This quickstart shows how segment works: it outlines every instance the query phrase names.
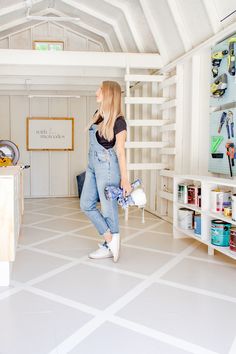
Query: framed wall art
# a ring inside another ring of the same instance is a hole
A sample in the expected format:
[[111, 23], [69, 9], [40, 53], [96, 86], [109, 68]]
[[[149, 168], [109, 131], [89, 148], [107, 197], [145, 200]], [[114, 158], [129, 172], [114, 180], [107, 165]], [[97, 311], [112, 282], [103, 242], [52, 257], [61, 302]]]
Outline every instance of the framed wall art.
[[26, 147], [28, 151], [74, 151], [74, 118], [64, 118], [28, 117], [26, 120]]

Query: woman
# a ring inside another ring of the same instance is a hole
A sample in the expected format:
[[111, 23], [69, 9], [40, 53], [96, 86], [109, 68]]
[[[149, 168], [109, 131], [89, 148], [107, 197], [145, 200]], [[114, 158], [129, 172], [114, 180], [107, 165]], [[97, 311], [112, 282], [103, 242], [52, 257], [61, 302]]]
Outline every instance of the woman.
[[[115, 263], [119, 260], [120, 241], [118, 211], [118, 205], [116, 200], [108, 200], [105, 198], [104, 189], [107, 185], [121, 186], [124, 195], [128, 195], [131, 191], [131, 186], [128, 180], [127, 175], [125, 152], [125, 145], [127, 129], [125, 120], [121, 112], [121, 87], [117, 82], [111, 81], [104, 81], [97, 91], [96, 94], [97, 103], [100, 103], [99, 108], [95, 113], [92, 120], [92, 124], [89, 129], [90, 144], [89, 145], [89, 160], [86, 172], [86, 176], [80, 200], [80, 207], [92, 222], [98, 231], [98, 233], [104, 237], [104, 243], [99, 245], [99, 249], [89, 254], [89, 258], [98, 259], [112, 257]], [[101, 206], [101, 212], [96, 206], [99, 197]]]

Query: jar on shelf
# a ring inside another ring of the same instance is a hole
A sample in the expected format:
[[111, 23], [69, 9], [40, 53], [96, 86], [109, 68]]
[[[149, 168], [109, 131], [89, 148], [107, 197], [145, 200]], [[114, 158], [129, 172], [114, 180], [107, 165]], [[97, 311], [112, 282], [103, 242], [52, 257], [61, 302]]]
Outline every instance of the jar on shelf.
[[178, 211], [178, 226], [183, 229], [188, 230], [193, 229], [193, 215], [194, 211], [186, 208], [180, 208]]
[[230, 234], [231, 224], [221, 220], [212, 220], [211, 225], [211, 243], [214, 245], [218, 246], [227, 247], [229, 246]]

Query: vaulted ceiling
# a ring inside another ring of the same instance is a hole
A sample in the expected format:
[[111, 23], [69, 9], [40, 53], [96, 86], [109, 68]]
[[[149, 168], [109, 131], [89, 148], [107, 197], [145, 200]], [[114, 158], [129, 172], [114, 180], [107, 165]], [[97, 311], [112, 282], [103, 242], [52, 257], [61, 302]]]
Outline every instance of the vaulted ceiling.
[[122, 52], [143, 52], [160, 53], [165, 64], [178, 57], [219, 31], [236, 19], [235, 14], [222, 22], [223, 18], [236, 9], [235, 0], [118, 0], [4, 0], [0, 0], [0, 34], [1, 38], [36, 23], [27, 19], [27, 9], [30, 9], [30, 15], [72, 16], [81, 18], [79, 22], [65, 22], [61, 23], [82, 35], [100, 42], [106, 51]]

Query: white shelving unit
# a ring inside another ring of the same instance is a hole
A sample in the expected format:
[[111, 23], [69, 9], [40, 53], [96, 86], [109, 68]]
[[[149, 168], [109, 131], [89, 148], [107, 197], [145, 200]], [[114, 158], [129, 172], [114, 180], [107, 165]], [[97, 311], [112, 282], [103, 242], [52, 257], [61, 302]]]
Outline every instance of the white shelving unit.
[[[125, 80], [126, 84], [126, 95], [125, 100], [126, 114], [126, 118], [128, 130], [126, 146], [127, 166], [129, 175], [135, 175], [136, 171], [141, 171], [140, 176], [143, 181], [144, 188], [150, 189], [150, 211], [156, 215], [168, 221], [172, 221], [172, 205], [173, 199], [172, 180], [175, 167], [175, 157], [176, 153], [175, 136], [177, 125], [176, 114], [177, 102], [176, 98], [177, 84], [177, 70], [172, 71], [161, 74], [154, 72], [149, 74], [131, 73], [132, 67], [130, 66], [126, 68]], [[136, 162], [132, 160], [135, 155], [137, 148], [141, 156], [144, 156], [144, 161]], [[158, 134], [158, 138], [152, 139], [152, 131], [154, 131], [153, 137]], [[138, 127], [142, 130], [131, 130]], [[137, 86], [142, 89], [136, 91]], [[125, 218], [128, 219], [128, 211]], [[155, 119], [151, 117], [159, 117]], [[135, 131], [135, 135], [131, 133]]]
[[[174, 182], [173, 215], [173, 232], [174, 238], [178, 238], [191, 237], [208, 246], [208, 255], [214, 255], [214, 249], [236, 260], [236, 252], [232, 252], [228, 247], [222, 247], [211, 244], [211, 221], [215, 219], [225, 221], [230, 223], [234, 226], [236, 226], [236, 222], [231, 219], [231, 217], [225, 217], [222, 213], [218, 213], [211, 211], [211, 207], [210, 202], [211, 191], [218, 187], [230, 190], [235, 194], [236, 186], [236, 180], [217, 178], [206, 176], [178, 175], [174, 175]], [[201, 214], [201, 235], [196, 235], [193, 230], [186, 230], [179, 227], [178, 222], [178, 210], [183, 207], [197, 212]], [[178, 184], [185, 182], [191, 184], [197, 184], [201, 186], [201, 199], [202, 203], [200, 207], [194, 205], [181, 203], [178, 200]]]
[[[130, 74], [130, 67], [127, 67], [125, 76], [126, 88], [125, 107], [126, 105], [126, 118], [128, 131], [127, 132], [127, 141], [125, 145], [126, 149], [127, 166], [129, 177], [131, 172], [138, 171], [158, 171], [167, 167], [164, 163], [154, 163], [150, 161], [135, 163], [131, 161], [131, 150], [142, 149], [157, 149], [161, 152], [166, 147], [166, 153], [174, 153], [174, 151], [168, 149], [169, 143], [166, 141], [153, 141], [141, 139], [135, 139], [135, 141], [131, 141], [131, 136], [130, 129], [137, 127], [151, 129], [154, 127], [162, 128], [170, 122], [169, 120], [155, 119], [151, 119], [146, 115], [138, 119], [134, 117], [131, 117], [131, 106], [136, 105], [158, 105], [161, 110], [162, 105], [167, 103], [169, 99], [162, 95], [159, 97], [155, 96], [144, 95], [140, 97], [133, 95], [133, 90], [131, 93], [131, 88], [133, 84], [150, 83], [164, 83], [164, 80], [168, 77], [165, 75]], [[125, 219], [128, 220], [128, 208], [125, 214]]]

